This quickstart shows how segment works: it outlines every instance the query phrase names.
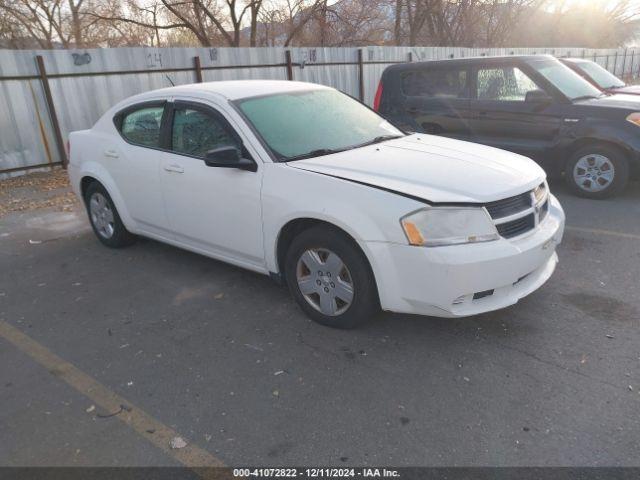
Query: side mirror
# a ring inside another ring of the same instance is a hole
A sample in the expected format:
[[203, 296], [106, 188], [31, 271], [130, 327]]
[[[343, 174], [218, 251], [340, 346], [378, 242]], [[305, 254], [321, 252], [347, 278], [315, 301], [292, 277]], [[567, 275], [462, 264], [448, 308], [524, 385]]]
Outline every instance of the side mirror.
[[525, 102], [530, 103], [536, 103], [540, 104], [545, 103], [549, 103], [553, 100], [545, 91], [540, 89], [535, 89], [537, 90], [532, 90], [527, 92], [525, 98]]
[[254, 161], [242, 157], [241, 152], [239, 149], [233, 146], [225, 146], [206, 152], [204, 159], [206, 165], [211, 167], [234, 168], [242, 170], [253, 171], [257, 171], [257, 166]]

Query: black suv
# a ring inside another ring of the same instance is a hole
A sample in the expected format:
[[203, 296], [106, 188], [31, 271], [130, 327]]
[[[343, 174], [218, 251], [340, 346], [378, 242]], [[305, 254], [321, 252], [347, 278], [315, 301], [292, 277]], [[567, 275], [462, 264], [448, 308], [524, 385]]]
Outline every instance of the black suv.
[[552, 56], [511, 56], [507, 57], [486, 57], [401, 64], [388, 67], [383, 74], [375, 97], [374, 108], [401, 129], [440, 135], [494, 146], [531, 157], [543, 166], [551, 177], [564, 173], [568, 184], [577, 194], [590, 198], [605, 198], [622, 190], [631, 175], [640, 172], [640, 100], [630, 96], [603, 93]]

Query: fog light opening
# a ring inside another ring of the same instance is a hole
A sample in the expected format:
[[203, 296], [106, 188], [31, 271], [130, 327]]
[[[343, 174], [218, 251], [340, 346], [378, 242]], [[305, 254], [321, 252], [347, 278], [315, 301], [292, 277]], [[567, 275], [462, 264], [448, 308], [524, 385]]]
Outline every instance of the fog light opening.
[[479, 292], [474, 293], [473, 298], [475, 300], [476, 300], [487, 297], [493, 295], [494, 291], [494, 289], [490, 289], [492, 290], [487, 290]]
[[459, 305], [465, 302], [466, 296], [467, 295], [462, 295], [453, 300], [452, 304], [455, 305]]

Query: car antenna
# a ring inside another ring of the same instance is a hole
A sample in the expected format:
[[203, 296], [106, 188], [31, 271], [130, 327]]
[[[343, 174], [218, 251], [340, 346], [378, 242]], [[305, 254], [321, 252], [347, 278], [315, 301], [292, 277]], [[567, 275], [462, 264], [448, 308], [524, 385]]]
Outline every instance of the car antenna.
[[173, 88], [175, 85], [171, 78], [170, 78], [168, 74], [165, 74], [165, 76], [170, 83]]

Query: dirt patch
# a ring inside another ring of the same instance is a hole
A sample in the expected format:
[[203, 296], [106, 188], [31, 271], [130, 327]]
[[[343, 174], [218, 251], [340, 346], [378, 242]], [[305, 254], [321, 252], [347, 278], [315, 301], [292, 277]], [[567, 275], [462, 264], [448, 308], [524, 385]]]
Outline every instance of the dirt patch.
[[636, 307], [620, 300], [602, 295], [589, 293], [575, 293], [562, 295], [567, 301], [589, 316], [606, 320], [612, 320], [626, 322], [638, 322], [638, 311]]
[[568, 248], [573, 252], [592, 251], [603, 244], [603, 242], [598, 240], [590, 239], [581, 236], [573, 235], [567, 235], [563, 240], [563, 245]]
[[55, 211], [72, 211], [79, 203], [71, 191], [66, 170], [58, 168], [50, 172], [39, 172], [11, 178], [0, 180], [0, 218], [12, 212], [18, 212], [49, 208]]

